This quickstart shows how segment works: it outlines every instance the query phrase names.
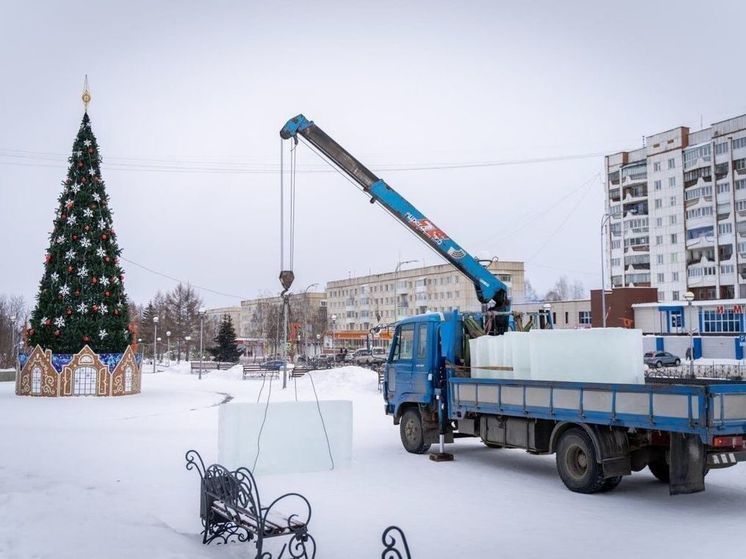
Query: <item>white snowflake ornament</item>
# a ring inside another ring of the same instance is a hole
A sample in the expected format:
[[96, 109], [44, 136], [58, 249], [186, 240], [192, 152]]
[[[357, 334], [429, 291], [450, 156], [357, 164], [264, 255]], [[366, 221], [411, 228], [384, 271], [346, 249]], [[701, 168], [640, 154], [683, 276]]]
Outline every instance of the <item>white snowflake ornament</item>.
[[83, 141], [83, 143], [85, 147], [90, 147], [91, 145], [91, 140], [87, 139]]
[[87, 237], [83, 237], [80, 241], [80, 243], [82, 247], [87, 248], [91, 246], [91, 241]]
[[85, 313], [87, 310], [87, 306], [85, 303], [81, 302], [77, 307], [78, 312], [81, 314], [85, 314]]
[[74, 250], [73, 249], [69, 249], [65, 254], [65, 259], [68, 260], [73, 260], [76, 256], [76, 254]]
[[70, 294], [70, 289], [68, 285], [67, 284], [63, 284], [60, 288], [59, 293], [61, 296], [65, 297]]
[[55, 326], [56, 326], [59, 328], [61, 328], [65, 326], [65, 322], [64, 318], [60, 316], [61, 317], [56, 318], [54, 322]]
[[88, 218], [92, 217], [93, 213], [91, 209], [89, 208], [85, 208], [83, 212], [83, 215], [87, 218]]

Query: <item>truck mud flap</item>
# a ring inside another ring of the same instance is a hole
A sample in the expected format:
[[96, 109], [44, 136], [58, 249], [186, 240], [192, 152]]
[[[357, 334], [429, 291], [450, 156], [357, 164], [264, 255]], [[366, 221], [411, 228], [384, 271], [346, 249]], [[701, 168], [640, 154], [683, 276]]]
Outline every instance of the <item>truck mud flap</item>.
[[678, 433], [671, 433], [670, 440], [670, 475], [669, 490], [671, 495], [686, 494], [700, 492], [705, 490], [704, 480], [706, 455], [704, 446], [697, 435]]

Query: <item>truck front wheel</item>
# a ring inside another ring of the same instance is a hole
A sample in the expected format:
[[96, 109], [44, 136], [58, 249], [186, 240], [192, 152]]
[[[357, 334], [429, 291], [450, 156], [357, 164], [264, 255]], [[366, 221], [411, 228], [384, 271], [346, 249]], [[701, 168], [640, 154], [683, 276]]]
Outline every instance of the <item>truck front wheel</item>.
[[602, 467], [598, 462], [593, 444], [588, 434], [580, 428], [574, 428], [566, 431], [562, 434], [556, 453], [556, 462], [559, 475], [567, 488], [574, 492], [589, 494], [612, 489], [615, 485], [611, 482], [607, 487]]
[[432, 446], [424, 441], [424, 432], [420, 412], [416, 409], [410, 408], [404, 412], [400, 422], [400, 434], [402, 443], [404, 447], [408, 452], [416, 454], [423, 454]]
[[669, 483], [670, 479], [670, 473], [669, 466], [664, 457], [660, 458], [656, 459], [649, 462], [648, 467], [652, 474], [660, 481], [665, 483]]

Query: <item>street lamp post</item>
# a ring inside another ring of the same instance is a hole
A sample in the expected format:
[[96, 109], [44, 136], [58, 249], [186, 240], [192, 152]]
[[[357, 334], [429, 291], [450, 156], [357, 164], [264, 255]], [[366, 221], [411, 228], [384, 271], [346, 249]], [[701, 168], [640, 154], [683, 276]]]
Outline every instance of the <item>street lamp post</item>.
[[11, 324], [11, 355], [13, 359], [13, 366], [17, 373], [17, 364], [18, 360], [17, 357], [15, 337], [16, 324], [17, 316], [13, 315], [9, 317]]
[[601, 301], [602, 328], [606, 328], [606, 316], [607, 312], [606, 310], [605, 287], [605, 248], [604, 237], [605, 227], [612, 215], [605, 213], [603, 216], [601, 223]]
[[694, 379], [693, 368], [694, 353], [693, 350], [693, 335], [691, 311], [692, 307], [692, 303], [695, 297], [694, 293], [688, 290], [683, 297], [687, 302], [688, 307], [689, 334], [690, 341], [689, 348], [689, 377]]
[[398, 321], [399, 300], [398, 291], [398, 273], [402, 265], [417, 262], [417, 259], [407, 260], [399, 261], [394, 271], [394, 298], [395, 302], [394, 313], [394, 322]]
[[140, 367], [142, 367], [142, 365], [144, 358], [144, 348], [143, 339], [138, 337], [137, 341], [140, 346]]
[[332, 314], [330, 318], [331, 318], [332, 324], [332, 349], [334, 352], [335, 346], [335, 338], [336, 322], [337, 316], [336, 314]]
[[170, 341], [171, 331], [167, 331], [166, 333], [167, 341], [167, 350], [168, 366], [170, 367], [171, 354], [170, 353]]
[[189, 362], [189, 351], [190, 347], [191, 336], [186, 336], [184, 337], [185, 343], [185, 349], [186, 361]]
[[200, 324], [200, 362], [198, 379], [201, 380], [202, 376], [202, 371], [204, 358], [203, 351], [203, 326], [204, 318], [206, 310], [203, 308], [199, 308]]
[[316, 334], [316, 356], [317, 358], [320, 354], [320, 342], [321, 336], [320, 334]]
[[157, 349], [157, 328], [159, 320], [159, 316], [153, 316], [154, 330], [154, 338], [153, 361], [153, 373], [156, 373]]

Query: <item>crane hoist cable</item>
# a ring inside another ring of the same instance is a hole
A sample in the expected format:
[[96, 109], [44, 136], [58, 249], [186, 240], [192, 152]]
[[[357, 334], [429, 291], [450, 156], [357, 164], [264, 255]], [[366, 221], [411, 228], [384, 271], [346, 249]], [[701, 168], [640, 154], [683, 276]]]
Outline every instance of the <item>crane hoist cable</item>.
[[[293, 264], [294, 254], [295, 210], [295, 187], [296, 161], [295, 146], [291, 146], [290, 163], [289, 220], [289, 227], [285, 225], [285, 209], [286, 205], [285, 196], [284, 142], [281, 139], [280, 163], [280, 271], [279, 279], [283, 289], [280, 296], [284, 299], [294, 280]], [[285, 235], [286, 229], [288, 232], [288, 240], [287, 244], [288, 252], [288, 258], [286, 261], [285, 254], [286, 244]]]

